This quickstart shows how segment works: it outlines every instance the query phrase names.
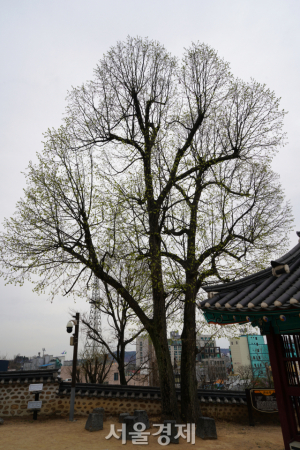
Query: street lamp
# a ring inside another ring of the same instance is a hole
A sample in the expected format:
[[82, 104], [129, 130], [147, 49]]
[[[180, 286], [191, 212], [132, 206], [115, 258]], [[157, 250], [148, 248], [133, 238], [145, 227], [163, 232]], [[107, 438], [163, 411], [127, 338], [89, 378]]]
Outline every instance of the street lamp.
[[67, 324], [66, 328], [68, 333], [72, 333], [73, 327], [74, 324], [75, 326], [75, 331], [73, 335], [70, 339], [70, 345], [73, 345], [73, 363], [72, 374], [71, 391], [70, 406], [69, 421], [73, 421], [74, 419], [74, 412], [75, 396], [76, 376], [77, 358], [78, 346], [79, 324], [79, 320], [80, 314], [78, 313], [77, 312], [75, 316], [73, 316], [75, 320], [70, 320]]

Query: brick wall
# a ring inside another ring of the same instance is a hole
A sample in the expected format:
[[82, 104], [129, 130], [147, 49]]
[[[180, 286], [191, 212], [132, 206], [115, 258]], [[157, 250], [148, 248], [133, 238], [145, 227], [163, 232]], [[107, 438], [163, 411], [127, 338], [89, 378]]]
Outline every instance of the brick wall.
[[[133, 413], [134, 409], [145, 409], [149, 415], [160, 415], [161, 411], [161, 407], [160, 400], [130, 399], [123, 399], [106, 397], [83, 396], [77, 395], [75, 401], [75, 415], [86, 415], [92, 411], [94, 407], [103, 407], [108, 415], [117, 415], [124, 412]], [[0, 384], [0, 417], [19, 416], [33, 414], [27, 410], [28, 401], [34, 400], [34, 394], [29, 394], [29, 383], [21, 383], [14, 382], [10, 383]], [[246, 405], [201, 402], [200, 405], [203, 416], [241, 423], [248, 423], [248, 413]], [[66, 395], [58, 396], [57, 393], [59, 383], [56, 381], [44, 383], [43, 391], [39, 397], [42, 402], [41, 414], [50, 415], [54, 414], [67, 416], [69, 412], [70, 401], [70, 397]], [[274, 423], [279, 424], [278, 413], [266, 414], [253, 410], [255, 421], [262, 423]]]

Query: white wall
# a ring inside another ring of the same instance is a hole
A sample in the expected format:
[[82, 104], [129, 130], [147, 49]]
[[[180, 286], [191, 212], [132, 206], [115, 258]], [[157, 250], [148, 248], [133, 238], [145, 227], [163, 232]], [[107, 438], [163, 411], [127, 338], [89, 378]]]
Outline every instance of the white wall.
[[235, 372], [242, 366], [251, 366], [247, 337], [243, 336], [238, 339], [231, 339], [230, 342], [231, 357], [232, 357], [233, 372]]

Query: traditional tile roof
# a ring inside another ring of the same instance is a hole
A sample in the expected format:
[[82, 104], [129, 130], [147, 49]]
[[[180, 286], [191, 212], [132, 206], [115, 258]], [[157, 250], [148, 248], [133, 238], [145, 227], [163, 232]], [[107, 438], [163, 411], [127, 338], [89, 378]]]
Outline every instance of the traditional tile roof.
[[199, 307], [205, 312], [214, 311], [243, 312], [248, 311], [264, 311], [280, 309], [296, 309], [300, 308], [300, 242], [293, 249], [276, 261], [271, 261], [271, 267], [236, 281], [219, 285], [215, 285], [203, 288], [209, 293], [210, 298], [200, 303]]
[[[76, 383], [76, 396], [106, 398], [114, 399], [118, 398], [126, 401], [126, 399], [134, 399], [142, 401], [149, 400], [160, 400], [161, 396], [160, 387], [140, 386], [133, 386], [90, 384], [88, 383]], [[245, 404], [246, 400], [246, 395], [244, 391], [226, 390], [208, 390], [198, 389], [197, 392], [198, 398], [201, 402], [211, 404], [209, 403]], [[57, 394], [60, 396], [70, 396], [71, 387], [71, 383], [61, 382]], [[180, 388], [176, 388], [176, 393], [178, 400], [181, 400], [181, 392]]]
[[0, 384], [11, 383], [30, 383], [45, 382], [43, 383], [50, 382], [55, 382], [59, 381], [59, 370], [55, 369], [50, 369], [46, 370], [28, 370], [12, 371], [0, 372]]

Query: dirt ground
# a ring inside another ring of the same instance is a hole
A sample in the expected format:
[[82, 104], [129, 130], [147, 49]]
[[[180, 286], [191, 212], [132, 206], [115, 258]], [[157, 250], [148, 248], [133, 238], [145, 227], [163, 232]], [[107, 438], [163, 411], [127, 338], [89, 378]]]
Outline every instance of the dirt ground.
[[[121, 441], [114, 438], [104, 439], [109, 433], [111, 424], [115, 424], [115, 431], [122, 427], [117, 422], [117, 418], [108, 417], [104, 424], [104, 430], [95, 432], [89, 432], [85, 430], [86, 417], [77, 417], [75, 422], [69, 422], [68, 418], [39, 416], [37, 421], [33, 421], [31, 417], [4, 418], [4, 423], [0, 428], [0, 450], [112, 450], [125, 448]], [[168, 449], [185, 450], [191, 449], [242, 450], [263, 449], [284, 450], [283, 441], [280, 426], [259, 425], [252, 427], [221, 421], [217, 421], [218, 440], [206, 441], [196, 437], [194, 445], [188, 443], [181, 437], [179, 444], [168, 444]], [[149, 435], [147, 448], [153, 450], [163, 448], [157, 441], [158, 436]], [[127, 450], [131, 449], [136, 450], [146, 447], [144, 445], [127, 442], [126, 446]], [[151, 423], [160, 423], [159, 418], [150, 418]], [[150, 433], [155, 433], [158, 429], [151, 426]]]

